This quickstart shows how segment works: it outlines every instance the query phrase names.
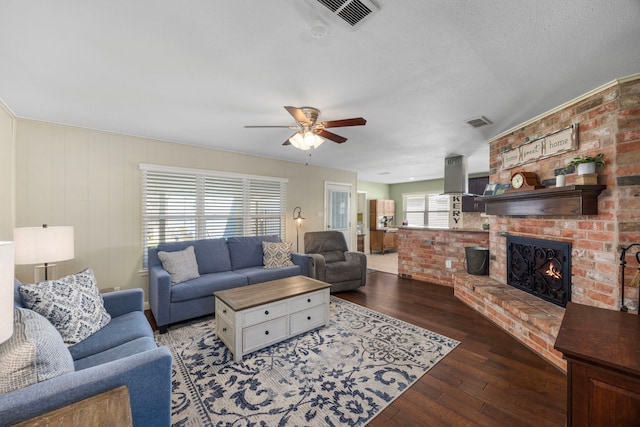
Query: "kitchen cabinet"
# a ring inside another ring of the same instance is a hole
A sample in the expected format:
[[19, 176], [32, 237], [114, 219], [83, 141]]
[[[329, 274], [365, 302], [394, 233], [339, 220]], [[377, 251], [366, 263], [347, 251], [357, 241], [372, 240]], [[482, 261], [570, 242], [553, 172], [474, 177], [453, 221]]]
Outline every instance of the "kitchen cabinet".
[[370, 237], [370, 252], [381, 251], [383, 256], [386, 251], [393, 249], [397, 249], [397, 244], [396, 233], [397, 229], [392, 229], [388, 230], [371, 230]]
[[393, 225], [395, 210], [395, 200], [373, 199], [370, 202], [370, 220], [369, 224], [371, 230], [375, 230]]
[[640, 426], [640, 335], [640, 323], [637, 315], [578, 304], [569, 302], [555, 343], [555, 349], [561, 352], [567, 361], [567, 426]]
[[[485, 212], [485, 205], [483, 201], [475, 200], [475, 196], [463, 196], [462, 201], [462, 212]], [[479, 195], [483, 195], [484, 190], [486, 186], [489, 182], [489, 177], [469, 178], [468, 183], [468, 192], [472, 194]]]

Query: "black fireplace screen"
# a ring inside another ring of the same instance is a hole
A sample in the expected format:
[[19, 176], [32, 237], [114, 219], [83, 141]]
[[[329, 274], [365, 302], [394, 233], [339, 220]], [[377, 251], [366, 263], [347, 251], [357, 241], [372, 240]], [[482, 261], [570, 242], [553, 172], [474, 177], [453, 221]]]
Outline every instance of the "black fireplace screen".
[[546, 240], [517, 236], [507, 236], [507, 283], [514, 287], [525, 291], [546, 300], [563, 307], [571, 300], [571, 243]]

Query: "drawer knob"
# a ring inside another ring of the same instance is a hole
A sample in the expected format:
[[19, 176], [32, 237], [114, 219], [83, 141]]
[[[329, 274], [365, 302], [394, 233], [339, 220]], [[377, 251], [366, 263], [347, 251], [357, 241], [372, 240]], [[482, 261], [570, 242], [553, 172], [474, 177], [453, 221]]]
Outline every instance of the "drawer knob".
[[269, 315], [269, 311], [267, 310], [265, 310], [265, 315]]
[[309, 299], [308, 297], [307, 302], [310, 303], [311, 301], [310, 297]]
[[223, 330], [221, 331], [226, 332], [227, 330], [227, 328], [225, 327], [221, 329]]
[[311, 320], [311, 316], [307, 316], [307, 320]]
[[223, 313], [227, 313], [227, 310], [225, 309], [222, 310]]
[[265, 331], [265, 335], [269, 335], [269, 331], [267, 331], [269, 330]]

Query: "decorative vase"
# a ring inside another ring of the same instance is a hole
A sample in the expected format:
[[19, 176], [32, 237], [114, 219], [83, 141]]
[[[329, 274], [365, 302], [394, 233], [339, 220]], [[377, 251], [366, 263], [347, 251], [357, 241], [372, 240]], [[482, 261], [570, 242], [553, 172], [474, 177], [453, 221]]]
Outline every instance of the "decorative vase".
[[596, 164], [593, 162], [589, 162], [591, 163], [582, 163], [577, 165], [577, 171], [578, 175], [592, 174], [595, 173], [596, 168]]
[[557, 175], [556, 178], [556, 187], [561, 187], [565, 186], [566, 182], [566, 178], [565, 175]]

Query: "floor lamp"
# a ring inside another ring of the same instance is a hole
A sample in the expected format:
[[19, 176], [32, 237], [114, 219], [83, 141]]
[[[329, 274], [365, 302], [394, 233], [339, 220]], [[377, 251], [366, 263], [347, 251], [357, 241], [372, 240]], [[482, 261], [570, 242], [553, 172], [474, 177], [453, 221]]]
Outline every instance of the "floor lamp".
[[14, 246], [12, 242], [0, 242], [0, 343], [9, 339], [13, 333], [13, 314], [14, 292]]
[[39, 281], [36, 273], [39, 268], [44, 268], [44, 280], [49, 280], [48, 269], [57, 265], [52, 263], [68, 260], [74, 258], [74, 231], [72, 226], [55, 226], [49, 227], [45, 224], [41, 227], [26, 227], [14, 229], [15, 259], [15, 263], [19, 265], [34, 264], [42, 264], [35, 267], [34, 276], [36, 282]]
[[297, 245], [296, 252], [300, 253], [299, 252], [299, 230], [303, 220], [307, 219], [301, 216], [301, 208], [299, 207], [295, 207], [293, 213], [293, 218], [295, 222], [296, 220], [296, 235]]

